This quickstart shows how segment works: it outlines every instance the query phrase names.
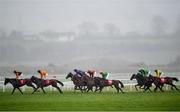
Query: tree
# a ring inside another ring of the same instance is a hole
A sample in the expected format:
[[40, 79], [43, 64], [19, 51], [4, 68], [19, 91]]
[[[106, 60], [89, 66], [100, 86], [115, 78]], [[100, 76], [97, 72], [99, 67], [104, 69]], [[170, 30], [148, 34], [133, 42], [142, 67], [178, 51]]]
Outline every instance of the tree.
[[94, 34], [98, 31], [98, 27], [97, 27], [96, 23], [92, 22], [84, 22], [78, 26], [80, 34], [84, 35], [88, 35], [86, 36]]
[[104, 25], [105, 34], [106, 32], [107, 34], [112, 36], [119, 35], [120, 31], [118, 27], [115, 25], [111, 23], [108, 23]]

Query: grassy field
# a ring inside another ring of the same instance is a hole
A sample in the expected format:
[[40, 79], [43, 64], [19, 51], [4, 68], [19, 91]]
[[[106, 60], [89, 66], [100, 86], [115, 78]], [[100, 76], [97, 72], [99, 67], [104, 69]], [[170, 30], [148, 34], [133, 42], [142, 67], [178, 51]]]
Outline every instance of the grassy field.
[[63, 94], [60, 94], [56, 91], [47, 91], [47, 94], [43, 94], [42, 91], [39, 92], [32, 95], [30, 91], [25, 91], [23, 96], [17, 90], [14, 95], [11, 95], [9, 90], [5, 92], [4, 93], [0, 92], [0, 110], [34, 110], [38, 111], [43, 110], [43, 111], [47, 110], [56, 111], [54, 110], [71, 111], [81, 111], [79, 110], [88, 111], [117, 111], [121, 110], [126, 111], [131, 110], [135, 111], [146, 110], [146, 111], [157, 110], [175, 111], [176, 110], [180, 111], [180, 92], [173, 92], [167, 91], [163, 93], [159, 92], [153, 93], [155, 92], [145, 92], [147, 93], [139, 92], [127, 92], [123, 94], [121, 93], [118, 94], [113, 91], [105, 91], [102, 93], [83, 93], [77, 92], [75, 93], [71, 91], [66, 91], [65, 90]]

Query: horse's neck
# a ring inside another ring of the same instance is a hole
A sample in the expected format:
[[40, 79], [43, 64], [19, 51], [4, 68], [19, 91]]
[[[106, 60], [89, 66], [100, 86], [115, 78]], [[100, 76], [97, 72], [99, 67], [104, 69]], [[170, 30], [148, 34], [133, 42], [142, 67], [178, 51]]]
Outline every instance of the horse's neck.
[[42, 83], [40, 82], [45, 81], [43, 79], [35, 78], [33, 82], [37, 84], [38, 83]]
[[79, 79], [79, 77], [75, 76], [73, 76], [72, 79], [73, 82], [77, 82]]
[[140, 83], [144, 82], [144, 78], [142, 77], [136, 77], [138, 83]]

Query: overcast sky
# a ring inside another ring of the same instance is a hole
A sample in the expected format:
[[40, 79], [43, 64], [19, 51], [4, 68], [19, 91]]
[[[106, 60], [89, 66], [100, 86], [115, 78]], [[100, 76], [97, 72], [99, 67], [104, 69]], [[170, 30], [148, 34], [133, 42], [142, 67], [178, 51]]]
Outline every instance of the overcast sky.
[[180, 15], [180, 0], [30, 0], [26, 1], [22, 0], [0, 0], [0, 17], [2, 22], [0, 22], [0, 28], [3, 28], [9, 31], [14, 30], [12, 29], [31, 31], [38, 31], [49, 30], [49, 29], [57, 31], [64, 31], [75, 30], [80, 23], [85, 22], [94, 22], [101, 27], [105, 23], [113, 23], [117, 25], [120, 29], [122, 33], [132, 31], [149, 32], [151, 25], [151, 21], [154, 16], [161, 16], [166, 19], [171, 31], [174, 24], [175, 18]]
[[[162, 64], [171, 62], [180, 54], [179, 50], [180, 36], [178, 32], [180, 27], [180, 0], [0, 0], [0, 28], [1, 38], [0, 47], [1, 52], [0, 56], [1, 60], [11, 61], [6, 59], [12, 55], [17, 56], [15, 59], [22, 61], [21, 59], [26, 60], [27, 57], [30, 61], [34, 59], [32, 55], [28, 57], [29, 54], [33, 54], [39, 51], [34, 49], [40, 48], [44, 49], [44, 55], [47, 48], [50, 47], [55, 51], [49, 51], [51, 55], [43, 57], [44, 60], [54, 61], [57, 59], [49, 60], [52, 56], [59, 56], [64, 59], [67, 58], [70, 52], [77, 58], [85, 57], [108, 56], [118, 56], [123, 59], [130, 61], [144, 61], [150, 64]], [[35, 42], [30, 41], [25, 45], [20, 45], [19, 40], [15, 39], [10, 41], [3, 38], [11, 37], [15, 37], [23, 40], [25, 37], [27, 41], [26, 35], [31, 35], [32, 36], [28, 36], [28, 40], [46, 40], [46, 43], [37, 43], [35, 47], [33, 47]], [[13, 53], [20, 53], [19, 49], [24, 50], [23, 55], [19, 60], [19, 55]], [[88, 47], [95, 44], [99, 49], [95, 47]], [[86, 36], [84, 40], [82, 42], [82, 36]], [[91, 53], [87, 54], [87, 48]], [[52, 43], [52, 40], [56, 42], [56, 44]], [[70, 48], [70, 43], [74, 49]], [[53, 34], [55, 38], [51, 38]], [[15, 51], [10, 53], [7, 51]], [[89, 44], [82, 44], [87, 42]], [[21, 39], [18, 35], [22, 36]], [[54, 44], [54, 47], [50, 46]], [[68, 58], [74, 58], [73, 56]], [[23, 35], [20, 34], [23, 32]], [[59, 43], [57, 43], [58, 39]], [[48, 46], [44, 47], [44, 45]]]

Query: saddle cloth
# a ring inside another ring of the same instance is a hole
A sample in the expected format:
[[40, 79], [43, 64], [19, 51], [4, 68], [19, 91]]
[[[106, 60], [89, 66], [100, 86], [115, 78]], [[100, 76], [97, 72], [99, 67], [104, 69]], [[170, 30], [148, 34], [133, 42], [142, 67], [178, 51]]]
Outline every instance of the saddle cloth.
[[44, 80], [45, 85], [46, 84], [49, 84], [51, 82], [48, 80]]
[[112, 84], [112, 80], [107, 80], [108, 85], [111, 85]]
[[19, 82], [22, 86], [25, 82], [24, 80], [19, 80]]
[[161, 77], [160, 80], [161, 83], [165, 83], [166, 81], [167, 80], [163, 77]]

